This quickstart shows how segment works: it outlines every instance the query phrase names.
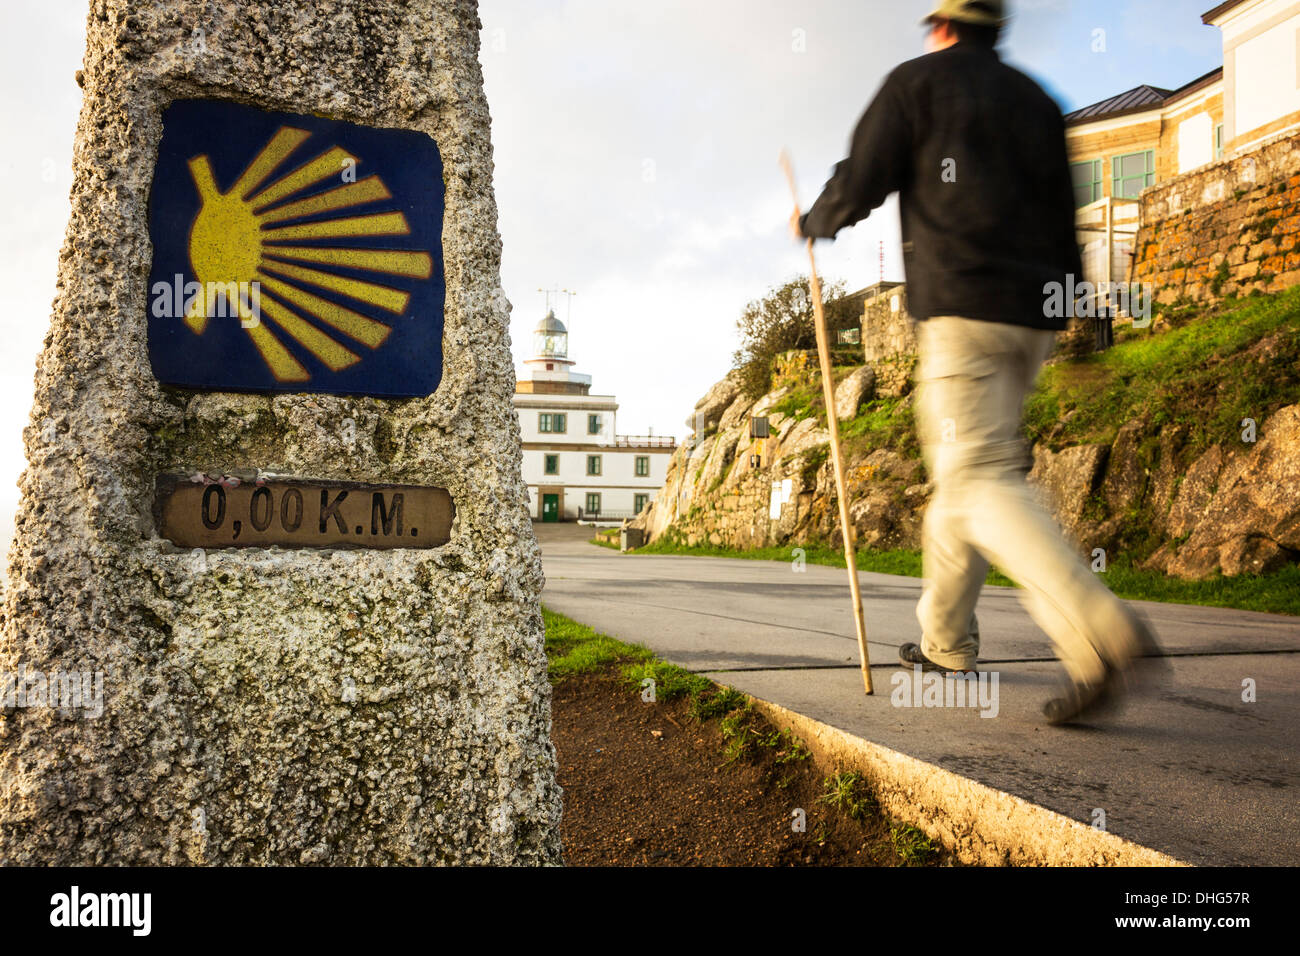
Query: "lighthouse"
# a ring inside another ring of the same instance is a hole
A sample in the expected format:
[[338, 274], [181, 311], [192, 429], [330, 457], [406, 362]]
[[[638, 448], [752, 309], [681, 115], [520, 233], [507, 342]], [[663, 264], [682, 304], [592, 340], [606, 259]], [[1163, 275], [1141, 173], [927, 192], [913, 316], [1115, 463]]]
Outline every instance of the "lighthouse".
[[569, 356], [569, 335], [566, 326], [549, 310], [532, 332], [532, 353], [518, 373], [514, 402], [519, 418], [523, 443], [523, 476], [529, 490], [531, 515], [538, 521], [580, 520], [611, 523], [635, 516], [652, 501], [664, 482], [669, 460], [676, 446], [673, 437], [618, 435], [616, 427], [618, 404], [614, 395], [591, 394], [592, 376], [574, 371], [575, 362]]
[[568, 333], [566, 327], [555, 315], [553, 311], [549, 311], [534, 329], [532, 338], [533, 356], [524, 362], [526, 376], [519, 376], [516, 392], [528, 393], [573, 394], [587, 395], [591, 386], [591, 376], [573, 373], [574, 361], [568, 358]]

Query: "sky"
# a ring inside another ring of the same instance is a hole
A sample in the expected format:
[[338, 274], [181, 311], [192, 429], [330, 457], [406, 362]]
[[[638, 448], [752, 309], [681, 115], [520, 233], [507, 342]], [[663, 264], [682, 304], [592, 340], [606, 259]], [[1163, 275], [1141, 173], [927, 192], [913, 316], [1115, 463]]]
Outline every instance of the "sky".
[[[728, 370], [737, 343], [736, 322], [746, 303], [808, 269], [806, 252], [786, 232], [792, 200], [776, 160], [783, 146], [791, 152], [805, 208], [846, 150], [850, 131], [889, 69], [922, 52], [921, 20], [932, 0], [480, 0], [482, 67], [492, 122], [496, 191], [503, 242], [502, 285], [513, 306], [511, 333], [516, 362], [529, 356], [532, 328], [546, 312], [545, 288], [569, 289], [577, 295], [552, 297], [557, 313], [570, 326], [570, 356], [593, 381], [592, 392], [618, 397], [618, 433], [684, 436], [694, 402]], [[30, 413], [35, 365], [48, 324], [69, 204], [73, 139], [82, 97], [74, 79], [84, 49], [85, 0], [5, 0], [0, 15], [0, 128], [7, 132], [0, 156], [0, 283], [10, 304], [0, 321], [0, 542], [9, 540], [24, 457], [21, 434]], [[1213, 0], [1010, 0], [1013, 19], [1001, 46], [1003, 59], [1036, 78], [1067, 111], [1144, 83], [1173, 89], [1223, 64], [1219, 31], [1200, 22]], [[902, 280], [896, 201], [890, 200], [870, 218], [817, 248], [819, 272], [853, 290], [873, 283], [882, 277]]]

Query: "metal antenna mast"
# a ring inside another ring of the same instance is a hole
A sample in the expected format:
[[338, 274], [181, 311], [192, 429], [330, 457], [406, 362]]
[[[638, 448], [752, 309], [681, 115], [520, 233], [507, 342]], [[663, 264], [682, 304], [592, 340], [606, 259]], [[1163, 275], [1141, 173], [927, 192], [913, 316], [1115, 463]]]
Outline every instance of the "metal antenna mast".
[[565, 321], [566, 327], [569, 327], [571, 320], [571, 314], [572, 298], [577, 295], [576, 291], [558, 288], [545, 289], [539, 287], [537, 291], [544, 293], [546, 297], [546, 307], [548, 312], [552, 310], [551, 299], [552, 295], [563, 295], [567, 297], [566, 308], [566, 317]]

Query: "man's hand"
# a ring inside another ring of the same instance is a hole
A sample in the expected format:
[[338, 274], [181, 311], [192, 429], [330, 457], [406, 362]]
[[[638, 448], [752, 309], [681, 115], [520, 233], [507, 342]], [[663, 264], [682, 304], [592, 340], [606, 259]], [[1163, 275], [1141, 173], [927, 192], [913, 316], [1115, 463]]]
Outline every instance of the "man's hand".
[[801, 217], [801, 211], [798, 206], [794, 207], [789, 223], [790, 236], [797, 241], [802, 241], [806, 238], [801, 233], [799, 221]]

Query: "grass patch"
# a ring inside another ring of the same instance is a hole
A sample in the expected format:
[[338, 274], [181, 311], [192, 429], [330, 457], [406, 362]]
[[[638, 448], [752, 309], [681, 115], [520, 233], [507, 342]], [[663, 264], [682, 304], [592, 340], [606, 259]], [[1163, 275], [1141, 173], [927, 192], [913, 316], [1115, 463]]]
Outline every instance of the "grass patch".
[[595, 673], [611, 664], [623, 661], [642, 662], [654, 657], [647, 648], [618, 641], [564, 616], [553, 612], [543, 606], [542, 610], [545, 629], [545, 648], [548, 659], [548, 676], [553, 684], [581, 674]]
[[1270, 236], [1279, 222], [1276, 216], [1267, 216], [1258, 220], [1255, 224], [1256, 236], [1258, 240], [1262, 241]]
[[[779, 767], [808, 760], [812, 756], [807, 748], [788, 730], [777, 730], [760, 714], [754, 710], [750, 700], [746, 699], [744, 705], [727, 713], [721, 720], [720, 729], [725, 742], [724, 751], [724, 766], [742, 759], [752, 759], [758, 755], [760, 748], [772, 751], [774, 764]], [[776, 783], [780, 787], [787, 785], [790, 778], [777, 776]]]
[[656, 700], [669, 701], [684, 697], [690, 698], [693, 707], [699, 697], [713, 690], [716, 685], [709, 679], [649, 655], [646, 659], [627, 665], [623, 671], [624, 680], [631, 686], [640, 689], [644, 687], [647, 680], [653, 680]]
[[792, 423], [807, 418], [815, 416], [820, 419], [824, 418], [824, 410], [820, 390], [808, 384], [796, 383], [790, 388], [789, 392], [767, 410], [769, 416], [781, 415], [791, 419]]
[[615, 528], [597, 531], [589, 543], [616, 550], [620, 549], [619, 537], [620, 529]]
[[595, 673], [615, 664], [619, 664], [623, 680], [632, 688], [640, 690], [646, 678], [655, 681], [655, 699], [667, 701], [689, 696], [692, 713], [704, 715], [701, 719], [720, 715], [747, 702], [748, 698], [730, 689], [720, 688], [709, 679], [658, 658], [646, 647], [617, 640], [542, 606], [545, 631], [545, 648], [548, 658], [548, 676], [553, 684], [579, 675]]
[[1281, 614], [1300, 615], [1300, 565], [1289, 565], [1272, 574], [1226, 577], [1218, 573], [1203, 581], [1190, 581], [1168, 576], [1161, 572], [1137, 570], [1122, 556], [1109, 563], [1102, 577], [1113, 593], [1122, 598], [1219, 607]]
[[754, 708], [748, 696], [731, 688], [721, 687], [709, 679], [659, 658], [646, 647], [619, 641], [542, 606], [549, 675], [553, 683], [604, 670], [613, 665], [620, 665], [622, 681], [634, 692], [644, 692], [646, 680], [654, 680], [655, 702], [666, 702], [687, 698], [687, 712], [699, 723], [720, 718], [728, 763], [753, 754], [761, 747], [776, 750], [776, 764], [806, 760], [810, 756], [805, 746], [788, 732], [775, 730]]
[[910, 866], [924, 866], [939, 854], [939, 850], [923, 832], [910, 824], [899, 824], [890, 827], [890, 835], [899, 856]]
[[862, 774], [856, 771], [843, 771], [824, 778], [825, 791], [820, 799], [821, 802], [838, 810], [853, 819], [860, 820], [878, 812], [878, 805]]
[[711, 692], [700, 693], [692, 698], [689, 714], [698, 721], [703, 721], [722, 717], [734, 710], [744, 706], [748, 700], [747, 696], [729, 687], [717, 687]]
[[888, 448], [907, 458], [918, 458], [922, 455], [917, 437], [911, 400], [900, 397], [875, 399], [864, 404], [854, 418], [840, 423], [840, 436], [846, 459], [877, 448]]
[[[846, 563], [844, 551], [823, 544], [811, 543], [740, 550], [709, 545], [688, 546], [661, 537], [655, 541], [637, 550], [636, 554], [665, 554], [793, 562], [801, 557], [794, 552], [803, 551], [802, 559], [807, 563], [845, 568]], [[879, 551], [861, 549], [855, 552], [858, 570], [914, 577], [922, 577], [922, 556], [919, 550], [902, 549]], [[1012, 586], [1013, 582], [995, 569], [991, 568], [985, 582], [993, 585]]]
[[[1235, 433], [1239, 422], [1247, 416], [1261, 421], [1279, 407], [1300, 401], [1300, 292], [1299, 288], [1273, 295], [1226, 302], [1222, 310], [1184, 319], [1179, 326], [1158, 334], [1133, 337], [1105, 351], [1045, 368], [1025, 407], [1026, 430], [1032, 440], [1048, 440], [1052, 450], [1078, 444], [1113, 441], [1120, 425], [1138, 418], [1157, 428], [1181, 423], [1189, 428], [1188, 454], [1195, 454]], [[1242, 354], [1260, 339], [1280, 332], [1277, 358], [1263, 365]], [[1180, 319], [1179, 310], [1166, 310], [1165, 318]]]

